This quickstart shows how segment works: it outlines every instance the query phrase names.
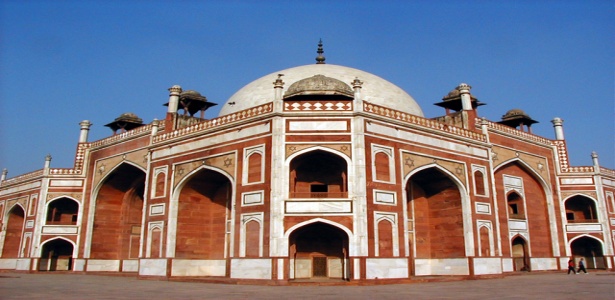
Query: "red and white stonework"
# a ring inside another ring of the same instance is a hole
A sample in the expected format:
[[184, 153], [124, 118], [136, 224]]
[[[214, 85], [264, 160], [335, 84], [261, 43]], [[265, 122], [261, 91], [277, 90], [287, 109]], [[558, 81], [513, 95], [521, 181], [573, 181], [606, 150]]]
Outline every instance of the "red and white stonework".
[[89, 121], [82, 121], [73, 169], [51, 169], [48, 156], [43, 169], [8, 179], [6, 169], [0, 179], [0, 269], [27, 271], [123, 272], [146, 277], [175, 278], [214, 278], [222, 281], [257, 280], [280, 283], [325, 278], [359, 281], [412, 279], [427, 276], [502, 274], [521, 271], [565, 270], [568, 259], [584, 257], [589, 268], [613, 269], [615, 226], [615, 171], [601, 167], [594, 152], [592, 166], [570, 167], [561, 119], [553, 119], [555, 139], [536, 136], [529, 130], [534, 121], [521, 110], [511, 110], [498, 122], [478, 117], [481, 104], [462, 83], [435, 105], [443, 106], [443, 116], [427, 118], [412, 97], [398, 87], [380, 77], [356, 69], [324, 63], [324, 57], [315, 64], [296, 67], [269, 74], [243, 87], [224, 104], [218, 117], [206, 119], [203, 112], [213, 104], [197, 92], [171, 86], [166, 115], [145, 125], [136, 115], [127, 113], [107, 125], [115, 132], [108, 138], [88, 142]]

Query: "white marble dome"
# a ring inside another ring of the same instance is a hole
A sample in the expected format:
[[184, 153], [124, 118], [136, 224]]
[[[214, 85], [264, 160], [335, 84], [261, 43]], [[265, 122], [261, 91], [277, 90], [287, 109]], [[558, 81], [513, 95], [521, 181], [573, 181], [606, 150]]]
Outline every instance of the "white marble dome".
[[250, 83], [239, 90], [227, 100], [221, 109], [219, 115], [222, 116], [274, 101], [274, 89], [273, 82], [278, 78], [278, 74], [285, 74], [282, 78], [284, 82], [284, 93], [294, 83], [305, 78], [311, 77], [315, 75], [322, 75], [340, 80], [352, 87], [351, 82], [356, 78], [363, 82], [362, 91], [362, 96], [363, 100], [379, 105], [387, 107], [414, 115], [423, 116], [421, 108], [411, 96], [399, 87], [382, 78], [367, 72], [356, 69], [343, 66], [328, 64], [311, 64], [278, 71], [262, 77]]

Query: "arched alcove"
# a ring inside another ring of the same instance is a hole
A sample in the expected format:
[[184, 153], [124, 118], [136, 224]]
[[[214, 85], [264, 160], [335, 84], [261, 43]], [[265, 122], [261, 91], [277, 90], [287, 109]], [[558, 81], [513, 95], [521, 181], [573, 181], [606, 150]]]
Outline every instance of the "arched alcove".
[[140, 235], [141, 231], [145, 181], [145, 174], [141, 169], [129, 164], [122, 164], [110, 172], [101, 184], [96, 197], [96, 203], [92, 236], [91, 253], [90, 257], [100, 259], [131, 259], [138, 258], [140, 249]]
[[289, 253], [294, 263], [293, 269], [294, 271], [293, 277], [296, 279], [307, 278], [339, 278], [348, 279], [346, 272], [347, 268], [348, 246], [348, 235], [342, 230], [332, 225], [320, 222], [315, 222], [296, 229], [289, 235]]

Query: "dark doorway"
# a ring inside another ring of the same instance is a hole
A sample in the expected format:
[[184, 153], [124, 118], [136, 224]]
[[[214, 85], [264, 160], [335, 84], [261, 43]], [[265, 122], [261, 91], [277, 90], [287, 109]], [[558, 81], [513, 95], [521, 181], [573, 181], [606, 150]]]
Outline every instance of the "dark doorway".
[[348, 237], [345, 232], [331, 225], [319, 222], [317, 222], [298, 229], [293, 232], [290, 237], [290, 252], [291, 256], [294, 260], [294, 278], [298, 279], [305, 278], [321, 277], [347, 279], [348, 277], [347, 267]]

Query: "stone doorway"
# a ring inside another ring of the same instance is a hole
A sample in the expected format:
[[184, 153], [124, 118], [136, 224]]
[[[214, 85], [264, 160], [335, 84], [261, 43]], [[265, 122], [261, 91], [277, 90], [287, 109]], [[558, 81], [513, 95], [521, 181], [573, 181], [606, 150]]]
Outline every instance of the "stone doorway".
[[39, 271], [67, 271], [72, 270], [73, 252], [73, 245], [69, 242], [65, 240], [61, 239], [55, 239], [44, 244], [42, 248], [41, 257], [39, 264]]
[[525, 240], [518, 236], [512, 240], [512, 254], [514, 271], [530, 271], [530, 267], [528, 262], [527, 249], [527, 244]]
[[591, 269], [606, 269], [606, 265], [605, 260], [603, 254], [602, 247], [601, 243], [597, 240], [593, 238], [587, 237], [581, 237], [571, 242], [571, 248], [572, 254], [576, 259], [577, 263], [583, 256], [586, 268]]
[[297, 279], [348, 279], [348, 237], [345, 232], [331, 225], [319, 222], [297, 229], [290, 235], [290, 252], [292, 263], [291, 270], [292, 278]]

